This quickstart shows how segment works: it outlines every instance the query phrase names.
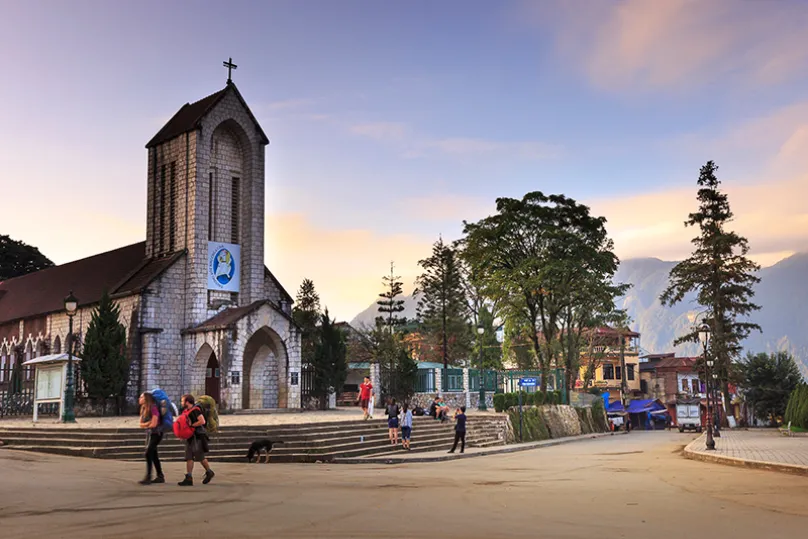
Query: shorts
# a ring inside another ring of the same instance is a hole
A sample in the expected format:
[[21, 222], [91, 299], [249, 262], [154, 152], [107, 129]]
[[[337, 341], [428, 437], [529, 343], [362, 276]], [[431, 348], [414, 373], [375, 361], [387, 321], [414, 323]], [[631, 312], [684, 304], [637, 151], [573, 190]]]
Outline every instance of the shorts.
[[363, 410], [368, 408], [369, 404], [369, 398], [365, 398], [367, 399], [361, 399], [360, 401], [360, 405]]
[[403, 440], [409, 440], [411, 436], [412, 428], [413, 427], [408, 427], [404, 426], [402, 427], [401, 428], [401, 436]]
[[184, 441], [185, 445], [185, 461], [195, 460], [196, 462], [200, 462], [206, 458], [205, 454], [209, 452], [209, 447], [206, 435], [195, 435]]
[[388, 428], [393, 429], [395, 429], [399, 427], [399, 421], [397, 417], [392, 417], [388, 419]]

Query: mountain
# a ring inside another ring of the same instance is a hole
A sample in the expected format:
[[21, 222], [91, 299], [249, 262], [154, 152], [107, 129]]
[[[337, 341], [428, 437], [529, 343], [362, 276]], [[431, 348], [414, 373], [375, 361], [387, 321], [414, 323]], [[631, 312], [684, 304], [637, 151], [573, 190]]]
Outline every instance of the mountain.
[[[355, 328], [360, 328], [366, 326], [374, 326], [375, 320], [381, 313], [378, 312], [378, 305], [375, 300], [371, 305], [357, 315], [351, 320], [350, 325]], [[399, 297], [404, 301], [405, 310], [398, 314], [399, 317], [405, 317], [408, 319], [412, 319], [416, 317], [417, 301], [413, 299], [412, 295], [408, 295]]]
[[[752, 314], [751, 320], [761, 325], [762, 333], [755, 332], [744, 342], [745, 349], [751, 352], [770, 352], [782, 349], [788, 350], [794, 354], [804, 375], [808, 378], [808, 281], [808, 253], [794, 255], [760, 271], [761, 282], [757, 285], [754, 300], [762, 309]], [[674, 351], [681, 355], [695, 355], [700, 353], [699, 345], [689, 344], [674, 348], [672, 344], [676, 337], [683, 334], [696, 323], [702, 310], [695, 302], [695, 295], [691, 295], [682, 302], [671, 308], [661, 305], [659, 297], [667, 285], [669, 272], [677, 263], [653, 258], [638, 258], [623, 260], [615, 277], [616, 282], [632, 284], [632, 288], [618, 302], [618, 306], [626, 309], [632, 320], [632, 329], [641, 333], [640, 344], [645, 353], [660, 353]], [[375, 302], [350, 322], [355, 327], [372, 323], [378, 314]], [[402, 314], [410, 318], [415, 316], [416, 303], [410, 295], [405, 298], [405, 310]]]

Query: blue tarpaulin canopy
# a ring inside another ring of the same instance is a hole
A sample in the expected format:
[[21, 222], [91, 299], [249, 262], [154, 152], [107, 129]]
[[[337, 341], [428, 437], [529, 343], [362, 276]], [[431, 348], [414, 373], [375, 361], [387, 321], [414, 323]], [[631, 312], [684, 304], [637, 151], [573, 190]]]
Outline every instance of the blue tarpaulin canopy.
[[621, 413], [625, 412], [622, 402], [618, 401], [613, 401], [615, 402], [610, 403], [607, 410], [608, 413]]
[[665, 406], [657, 400], [650, 400], [635, 400], [630, 402], [627, 410], [629, 414], [660, 411], [661, 410], [665, 410]]

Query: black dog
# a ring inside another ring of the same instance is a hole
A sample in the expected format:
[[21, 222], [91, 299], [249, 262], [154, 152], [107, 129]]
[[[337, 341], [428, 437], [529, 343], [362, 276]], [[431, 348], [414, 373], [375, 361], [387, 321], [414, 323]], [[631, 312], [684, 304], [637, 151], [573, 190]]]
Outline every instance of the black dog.
[[266, 439], [258, 440], [252, 443], [246, 457], [249, 462], [253, 462], [253, 459], [257, 456], [256, 462], [260, 462], [261, 451], [265, 451], [266, 456], [265, 463], [269, 463], [269, 455], [274, 445], [285, 443], [281, 441], [274, 441]]

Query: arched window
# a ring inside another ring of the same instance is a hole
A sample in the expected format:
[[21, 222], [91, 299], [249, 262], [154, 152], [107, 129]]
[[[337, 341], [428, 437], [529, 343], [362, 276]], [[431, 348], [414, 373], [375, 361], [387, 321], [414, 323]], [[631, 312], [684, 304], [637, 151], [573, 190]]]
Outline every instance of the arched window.
[[61, 353], [61, 341], [60, 336], [57, 335], [54, 340], [53, 349], [53, 354], [57, 354]]
[[8, 353], [5, 347], [0, 347], [0, 384], [8, 380], [9, 376], [7, 375], [7, 371], [9, 367]]
[[[23, 364], [33, 358], [33, 348], [31, 342], [29, 341], [26, 346], [23, 361]], [[32, 368], [29, 366], [24, 366], [24, 380], [31, 380], [32, 376]]]

